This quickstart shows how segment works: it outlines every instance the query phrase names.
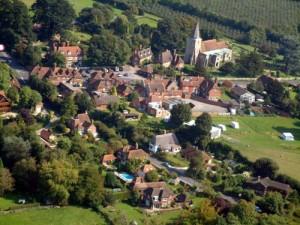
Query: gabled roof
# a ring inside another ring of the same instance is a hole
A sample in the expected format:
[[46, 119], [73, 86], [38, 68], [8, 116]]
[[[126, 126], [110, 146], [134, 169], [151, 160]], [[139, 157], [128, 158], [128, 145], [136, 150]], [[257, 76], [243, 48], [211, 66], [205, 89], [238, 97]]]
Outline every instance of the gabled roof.
[[48, 129], [42, 129], [40, 133], [40, 137], [44, 140], [48, 142], [50, 142], [50, 137], [52, 134], [52, 132]]
[[235, 86], [231, 89], [231, 93], [237, 96], [241, 96], [248, 92], [247, 90], [241, 87], [236, 85], [237, 86]]
[[148, 154], [143, 150], [142, 149], [138, 149], [136, 150], [130, 150], [128, 153], [128, 159], [143, 159], [148, 158]]
[[160, 53], [160, 55], [159, 60], [161, 64], [167, 63], [171, 63], [173, 60], [173, 56], [170, 50], [166, 50]]
[[167, 134], [158, 135], [154, 136], [152, 140], [152, 143], [156, 145], [171, 145], [169, 144], [174, 145], [179, 145], [179, 142], [175, 134], [173, 133], [165, 133]]
[[207, 52], [220, 49], [229, 48], [225, 41], [217, 41], [216, 39], [212, 39], [210, 40], [202, 41], [202, 45], [201, 50], [203, 52]]
[[58, 46], [57, 52], [61, 53], [62, 54], [67, 57], [77, 57], [82, 56], [82, 51], [80, 47], [78, 46], [60, 46], [59, 48]]
[[266, 178], [259, 178], [251, 181], [248, 183], [255, 184], [260, 184], [264, 186], [266, 188], [273, 188], [279, 190], [285, 191], [287, 192], [291, 191], [290, 185], [279, 182], [272, 180], [268, 177], [264, 177]]
[[102, 163], [108, 162], [116, 160], [116, 157], [112, 154], [107, 154], [103, 156], [102, 159]]

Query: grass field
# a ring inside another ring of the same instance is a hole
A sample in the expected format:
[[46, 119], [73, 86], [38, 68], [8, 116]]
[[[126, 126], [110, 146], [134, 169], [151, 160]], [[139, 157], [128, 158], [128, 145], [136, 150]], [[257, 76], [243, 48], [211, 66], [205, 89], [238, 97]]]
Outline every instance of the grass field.
[[120, 203], [116, 203], [113, 207], [111, 207], [103, 209], [105, 213], [107, 213], [112, 220], [114, 220], [114, 218], [119, 217], [123, 215], [130, 221], [128, 222], [134, 221], [134, 220], [138, 222], [138, 224], [143, 224], [145, 220], [153, 219], [154, 220], [158, 222], [159, 222], [159, 224], [163, 225], [180, 215], [180, 210], [173, 211], [163, 212], [159, 214], [147, 215], [143, 213], [141, 209], [137, 207], [133, 207], [125, 203], [119, 202]]
[[10, 207], [18, 205], [16, 203], [16, 198], [12, 197], [9, 197], [5, 198], [1, 197], [0, 200], [0, 210], [5, 210], [9, 208]]
[[[271, 158], [278, 163], [281, 172], [294, 178], [300, 181], [300, 120], [281, 117], [214, 117], [213, 120], [215, 124], [221, 123], [227, 125], [227, 130], [223, 135], [221, 140], [229, 144], [238, 150], [244, 155], [253, 161], [258, 158], [263, 157]], [[289, 142], [280, 139], [280, 132], [291, 132], [295, 137], [295, 141]], [[240, 129], [237, 130], [230, 128], [230, 122], [234, 120], [240, 122]]]
[[0, 216], [0, 225], [105, 225], [106, 223], [102, 217], [96, 213], [90, 210], [77, 207], [67, 207], [63, 208], [41, 209], [29, 209], [24, 211]]

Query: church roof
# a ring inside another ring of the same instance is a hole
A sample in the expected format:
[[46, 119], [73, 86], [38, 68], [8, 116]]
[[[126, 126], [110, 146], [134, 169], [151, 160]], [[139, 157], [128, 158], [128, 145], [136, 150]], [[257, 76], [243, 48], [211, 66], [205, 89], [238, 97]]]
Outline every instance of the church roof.
[[218, 41], [215, 39], [210, 39], [212, 40], [207, 40], [202, 42], [202, 52], [206, 52], [220, 49], [227, 48], [228, 48], [228, 46], [225, 41]]

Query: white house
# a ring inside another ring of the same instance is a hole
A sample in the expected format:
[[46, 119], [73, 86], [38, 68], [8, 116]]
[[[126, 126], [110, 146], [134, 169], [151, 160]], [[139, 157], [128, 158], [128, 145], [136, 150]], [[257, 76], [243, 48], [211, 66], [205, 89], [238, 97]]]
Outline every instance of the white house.
[[232, 88], [230, 93], [233, 98], [234, 98], [241, 103], [242, 102], [246, 102], [250, 104], [253, 104], [251, 103], [255, 102], [255, 95], [248, 91], [248, 90], [236, 85], [236, 86]]
[[238, 122], [234, 121], [231, 122], [231, 127], [235, 129], [239, 129], [240, 127]]
[[289, 132], [284, 132], [281, 134], [281, 138], [286, 141], [294, 141], [295, 140], [293, 134]]
[[167, 134], [158, 135], [154, 136], [149, 144], [149, 151], [155, 153], [156, 153], [159, 151], [173, 153], [177, 153], [181, 151], [181, 147], [179, 144], [179, 142], [175, 134], [173, 133], [165, 133]]
[[211, 139], [216, 139], [221, 137], [222, 130], [220, 129], [222, 128], [212, 126], [210, 133], [211, 135]]

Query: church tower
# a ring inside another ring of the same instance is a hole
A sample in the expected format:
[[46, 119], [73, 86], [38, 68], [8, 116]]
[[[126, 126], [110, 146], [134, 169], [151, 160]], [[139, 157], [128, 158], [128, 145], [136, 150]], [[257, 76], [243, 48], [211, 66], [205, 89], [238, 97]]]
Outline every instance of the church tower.
[[199, 22], [198, 22], [195, 29], [193, 37], [188, 38], [185, 52], [184, 59], [185, 63], [193, 65], [196, 64], [198, 57], [199, 54], [201, 50], [202, 40], [200, 36]]

